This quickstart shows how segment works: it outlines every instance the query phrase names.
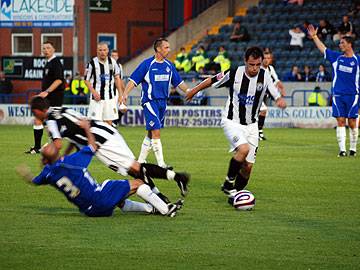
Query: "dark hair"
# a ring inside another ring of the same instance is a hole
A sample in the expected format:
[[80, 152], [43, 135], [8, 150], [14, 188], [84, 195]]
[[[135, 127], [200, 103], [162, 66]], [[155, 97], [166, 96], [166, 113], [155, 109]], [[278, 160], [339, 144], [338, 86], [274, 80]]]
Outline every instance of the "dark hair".
[[154, 51], [157, 52], [157, 48], [161, 46], [163, 41], [169, 42], [168, 41], [166, 38], [161, 37], [161, 38], [156, 39], [153, 45]]
[[262, 49], [256, 46], [253, 47], [251, 47], [246, 50], [245, 55], [245, 61], [248, 61], [249, 57], [251, 56], [255, 59], [261, 58], [262, 60], [264, 57]]
[[112, 52], [110, 53], [118, 53], [118, 50], [114, 49], [110, 51]]
[[354, 43], [354, 39], [350, 36], [345, 36], [341, 38], [344, 39], [346, 42], [351, 44], [351, 45], [353, 49]]
[[43, 41], [43, 46], [45, 44], [49, 44], [54, 48], [55, 48], [54, 45], [54, 43], [48, 40], [44, 42]]
[[47, 100], [39, 96], [34, 96], [30, 101], [31, 110], [37, 109], [42, 111], [47, 109], [49, 108], [49, 104]]

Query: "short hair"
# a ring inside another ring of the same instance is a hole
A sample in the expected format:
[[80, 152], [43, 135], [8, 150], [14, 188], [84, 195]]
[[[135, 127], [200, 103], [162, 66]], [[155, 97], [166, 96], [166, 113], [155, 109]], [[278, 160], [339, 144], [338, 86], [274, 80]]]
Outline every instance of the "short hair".
[[30, 101], [31, 110], [37, 109], [42, 111], [47, 109], [49, 108], [49, 104], [47, 100], [39, 96], [34, 96]]
[[343, 39], [348, 43], [350, 43], [352, 48], [354, 48], [354, 39], [350, 36], [345, 36], [341, 38]]
[[161, 37], [157, 39], [154, 41], [153, 47], [155, 52], [157, 52], [157, 48], [161, 46], [163, 41], [169, 42], [168, 41], [166, 38]]
[[245, 55], [245, 61], [248, 61], [249, 57], [251, 56], [255, 59], [261, 58], [262, 60], [264, 57], [264, 55], [262, 49], [256, 46], [252, 47], [251, 47], [246, 50]]
[[100, 42], [98, 42], [97, 45], [98, 46], [106, 45], [108, 49], [108, 43], [103, 41]]
[[113, 50], [112, 48], [111, 53], [118, 53], [118, 50], [114, 49]]
[[49, 44], [54, 48], [55, 48], [54, 43], [51, 41], [47, 40], [43, 42], [43, 45], [48, 44]]

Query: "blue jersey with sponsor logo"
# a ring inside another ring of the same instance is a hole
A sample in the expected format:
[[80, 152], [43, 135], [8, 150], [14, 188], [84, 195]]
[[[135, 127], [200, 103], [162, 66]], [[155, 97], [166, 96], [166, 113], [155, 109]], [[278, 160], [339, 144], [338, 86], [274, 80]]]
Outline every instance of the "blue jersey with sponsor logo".
[[86, 146], [79, 151], [71, 155], [65, 157], [50, 165], [49, 164], [45, 166], [41, 173], [32, 180], [33, 183], [39, 185], [45, 185], [49, 184], [53, 186], [58, 190], [64, 194], [69, 201], [78, 206], [80, 210], [84, 210], [93, 204], [93, 201], [96, 193], [101, 187], [91, 176], [87, 169], [88, 166], [94, 154], [94, 150], [90, 147]]
[[172, 63], [166, 59], [162, 62], [157, 62], [154, 56], [151, 57], [144, 60], [135, 70], [131, 75], [129, 79], [134, 82], [136, 86], [141, 83], [142, 87], [142, 91], [141, 100], [142, 104], [143, 104], [151, 100], [162, 99], [167, 99], [169, 95], [169, 91], [171, 86], [176, 87], [183, 81]]
[[360, 69], [359, 71], [360, 56], [354, 55], [351, 57], [346, 57], [341, 53], [326, 49], [325, 51], [324, 58], [330, 61], [332, 65], [333, 72], [333, 76], [332, 91], [333, 95], [354, 95], [359, 94], [359, 83]]

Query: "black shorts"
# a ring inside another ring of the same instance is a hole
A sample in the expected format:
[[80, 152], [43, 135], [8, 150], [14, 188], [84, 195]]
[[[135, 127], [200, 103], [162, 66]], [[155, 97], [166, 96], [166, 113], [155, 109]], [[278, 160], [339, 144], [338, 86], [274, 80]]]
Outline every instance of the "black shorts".
[[64, 91], [62, 90], [56, 90], [52, 92], [46, 97], [46, 98], [49, 103], [49, 106], [52, 107], [62, 107], [64, 98]]

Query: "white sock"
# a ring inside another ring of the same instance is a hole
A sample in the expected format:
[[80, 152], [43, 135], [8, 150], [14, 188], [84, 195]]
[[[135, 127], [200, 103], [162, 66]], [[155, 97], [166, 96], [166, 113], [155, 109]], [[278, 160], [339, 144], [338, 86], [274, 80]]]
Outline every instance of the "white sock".
[[154, 207], [162, 214], [164, 215], [168, 212], [168, 208], [167, 204], [163, 201], [152, 191], [148, 185], [144, 184], [140, 185], [136, 192], [139, 197], [140, 197], [151, 204]]
[[151, 150], [151, 139], [149, 137], [145, 136], [145, 137], [142, 144], [141, 149], [141, 151], [138, 160], [139, 163], [144, 163], [148, 155]]
[[145, 203], [134, 201], [127, 199], [126, 199], [124, 203], [124, 206], [120, 209], [124, 212], [142, 212], [151, 213], [153, 209], [153, 206], [148, 203]]
[[44, 126], [42, 125], [33, 125], [33, 129], [38, 130], [40, 130], [44, 128]]
[[349, 132], [350, 146], [350, 150], [355, 151], [356, 153], [357, 143], [358, 139], [359, 131], [357, 127], [353, 128], [355, 129], [351, 129], [350, 127]]
[[151, 142], [152, 148], [154, 152], [157, 162], [157, 164], [161, 167], [165, 168], [166, 166], [166, 165], [164, 161], [162, 146], [161, 141], [160, 139], [152, 139]]
[[336, 129], [336, 131], [337, 139], [340, 151], [346, 151], [346, 128], [344, 127], [339, 127], [339, 125]]
[[170, 180], [174, 180], [175, 179], [175, 175], [176, 173], [175, 172], [171, 170], [167, 170], [167, 174], [166, 172], [167, 176], [167, 179]]

